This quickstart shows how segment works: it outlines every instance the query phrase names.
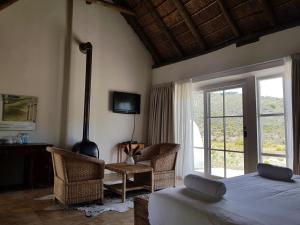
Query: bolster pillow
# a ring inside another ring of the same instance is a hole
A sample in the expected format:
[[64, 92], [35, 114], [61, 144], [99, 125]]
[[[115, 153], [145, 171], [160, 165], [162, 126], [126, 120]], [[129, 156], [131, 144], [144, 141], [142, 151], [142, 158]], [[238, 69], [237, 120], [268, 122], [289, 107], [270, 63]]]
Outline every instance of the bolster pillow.
[[292, 181], [293, 172], [291, 169], [283, 167], [275, 166], [267, 164], [259, 163], [257, 166], [257, 170], [259, 175], [265, 178], [282, 181]]
[[226, 187], [224, 183], [220, 181], [210, 179], [195, 175], [192, 174], [188, 175], [184, 178], [184, 185], [189, 189], [199, 194], [203, 197], [210, 200], [220, 200], [226, 192]]

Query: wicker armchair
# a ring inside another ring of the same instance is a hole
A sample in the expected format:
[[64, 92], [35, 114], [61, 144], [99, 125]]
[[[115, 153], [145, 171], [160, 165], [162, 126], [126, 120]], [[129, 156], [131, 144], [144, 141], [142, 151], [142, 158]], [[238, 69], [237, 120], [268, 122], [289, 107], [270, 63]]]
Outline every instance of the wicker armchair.
[[61, 149], [48, 147], [47, 151], [51, 152], [54, 172], [54, 195], [55, 199], [61, 202], [67, 207], [72, 204], [95, 201], [102, 203], [103, 199], [103, 186], [104, 168], [105, 164], [103, 160], [98, 159], [82, 155], [65, 150]]
[[[165, 144], [158, 144], [147, 147], [142, 150], [142, 155], [134, 157], [137, 163], [149, 164], [153, 167], [154, 177], [154, 189], [156, 190], [165, 188], [170, 187], [174, 187], [176, 183], [175, 169], [178, 150], [181, 146], [178, 144], [163, 143]], [[149, 182], [150, 178], [145, 174], [136, 174], [134, 178], [136, 181], [145, 183]]]

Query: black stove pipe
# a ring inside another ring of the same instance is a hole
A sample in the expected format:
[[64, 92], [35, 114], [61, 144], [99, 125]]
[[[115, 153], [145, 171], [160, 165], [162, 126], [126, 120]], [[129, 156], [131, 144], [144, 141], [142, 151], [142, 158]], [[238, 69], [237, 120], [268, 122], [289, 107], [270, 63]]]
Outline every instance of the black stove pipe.
[[89, 127], [90, 105], [91, 85], [91, 81], [92, 59], [92, 44], [89, 42], [85, 43], [81, 43], [79, 46], [80, 51], [85, 54], [86, 54], [86, 68], [85, 89], [84, 108], [83, 129], [83, 137], [82, 141], [77, 143], [73, 146], [72, 151], [76, 152], [90, 156], [99, 158], [99, 150], [97, 144], [89, 140]]
[[86, 69], [85, 88], [84, 108], [84, 119], [83, 124], [84, 122], [83, 129], [83, 141], [88, 141], [89, 133], [89, 124], [90, 106], [91, 78], [92, 57], [92, 46], [90, 42], [86, 42], [88, 43], [81, 43], [79, 46], [80, 51], [85, 54], [86, 54]]

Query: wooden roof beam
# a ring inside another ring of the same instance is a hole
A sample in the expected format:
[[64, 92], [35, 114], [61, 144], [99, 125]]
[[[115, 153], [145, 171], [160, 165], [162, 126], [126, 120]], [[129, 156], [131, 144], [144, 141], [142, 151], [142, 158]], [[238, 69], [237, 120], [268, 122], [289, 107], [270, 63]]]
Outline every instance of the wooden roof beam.
[[274, 27], [277, 25], [277, 20], [275, 15], [268, 1], [269, 0], [260, 0], [261, 3], [263, 7], [264, 13], [266, 16], [271, 26]]
[[105, 7], [118, 11], [121, 13], [122, 13], [132, 16], [136, 16], [136, 15], [131, 9], [121, 6], [117, 4], [112, 3], [105, 0], [86, 0], [86, 3], [89, 4], [96, 3], [100, 4]]
[[180, 45], [172, 34], [168, 29], [162, 18], [160, 16], [156, 10], [151, 0], [144, 0], [143, 3], [145, 3], [146, 6], [156, 23], [159, 27], [160, 29], [168, 39], [170, 43], [176, 52], [179, 57], [183, 57], [184, 55], [184, 53]]
[[[136, 18], [137, 17], [134, 17], [124, 13], [121, 13], [124, 18], [138, 36], [147, 49], [150, 53], [153, 59], [155, 64], [159, 64], [163, 62], [163, 61], [155, 46], [151, 40], [144, 31], [143, 29], [138, 22]], [[122, 0], [114, 0], [112, 1], [122, 6], [128, 7], [129, 9], [129, 5]]]
[[203, 49], [206, 49], [207, 47], [205, 42], [201, 34], [199, 29], [193, 20], [191, 16], [186, 9], [184, 5], [181, 1], [182, 0], [172, 0], [178, 11], [184, 20], [186, 24], [195, 38], [196, 38], [197, 42], [201, 45]]
[[231, 14], [228, 9], [225, 2], [223, 1], [225, 0], [216, 0], [216, 1], [218, 4], [222, 12], [222, 13], [230, 27], [234, 34], [236, 38], [239, 38], [241, 35], [236, 23], [235, 22], [232, 17]]
[[19, 0], [9, 0], [3, 3], [0, 3], [0, 11], [6, 8], [12, 4], [18, 1]]
[[130, 25], [141, 40], [147, 49], [150, 53], [153, 59], [155, 64], [158, 64], [162, 62], [162, 60], [156, 48], [152, 42], [146, 34], [135, 18], [127, 15], [126, 14], [122, 14], [125, 19], [129, 25]]

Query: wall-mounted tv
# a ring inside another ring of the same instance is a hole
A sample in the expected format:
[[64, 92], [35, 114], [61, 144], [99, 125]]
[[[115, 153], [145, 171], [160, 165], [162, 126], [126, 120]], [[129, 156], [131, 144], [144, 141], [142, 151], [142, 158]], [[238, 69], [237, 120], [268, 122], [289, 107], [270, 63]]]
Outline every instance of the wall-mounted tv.
[[133, 114], [140, 114], [140, 107], [141, 97], [139, 94], [120, 92], [115, 92], [117, 91], [113, 92], [113, 98], [112, 111], [116, 113]]

